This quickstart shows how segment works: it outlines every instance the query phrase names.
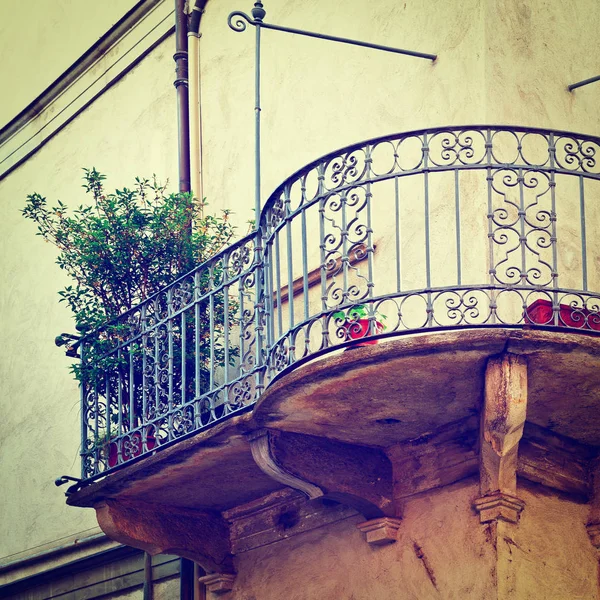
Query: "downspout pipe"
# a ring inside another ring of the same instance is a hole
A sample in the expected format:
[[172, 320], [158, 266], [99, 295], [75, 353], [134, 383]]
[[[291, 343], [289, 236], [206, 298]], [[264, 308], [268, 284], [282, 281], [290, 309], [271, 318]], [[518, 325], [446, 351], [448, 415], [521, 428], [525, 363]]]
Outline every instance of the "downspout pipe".
[[189, 83], [189, 110], [190, 166], [191, 190], [195, 198], [202, 200], [204, 196], [203, 190], [202, 145], [201, 92], [200, 69], [200, 26], [203, 13], [208, 0], [196, 0], [192, 10], [188, 32]]
[[188, 68], [188, 20], [185, 10], [185, 0], [175, 0], [175, 7], [176, 27], [175, 31], [176, 41], [176, 51], [173, 57], [176, 65], [176, 78], [174, 82], [177, 98], [178, 132], [178, 148], [179, 192], [190, 192], [191, 188], [190, 173], [190, 150], [189, 117]]

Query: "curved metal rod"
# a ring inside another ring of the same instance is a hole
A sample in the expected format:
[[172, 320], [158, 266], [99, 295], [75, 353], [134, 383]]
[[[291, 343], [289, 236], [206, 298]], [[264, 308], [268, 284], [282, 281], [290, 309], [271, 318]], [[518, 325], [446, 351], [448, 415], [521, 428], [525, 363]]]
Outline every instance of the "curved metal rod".
[[[250, 16], [245, 13], [241, 11], [234, 11], [229, 14], [227, 21], [229, 26], [232, 30], [237, 32], [241, 32], [245, 31], [247, 27], [246, 22], [254, 26], [257, 24]], [[235, 17], [239, 17], [235, 22], [233, 21]]]

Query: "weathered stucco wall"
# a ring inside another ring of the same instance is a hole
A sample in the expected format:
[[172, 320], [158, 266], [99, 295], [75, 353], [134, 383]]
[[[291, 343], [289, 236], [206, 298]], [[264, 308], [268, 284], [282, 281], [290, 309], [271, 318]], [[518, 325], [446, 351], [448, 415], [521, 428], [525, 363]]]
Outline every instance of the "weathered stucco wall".
[[325, 600], [392, 600], [400, 597], [424, 600], [436, 598], [472, 598], [485, 599], [493, 597], [492, 575], [495, 563], [493, 546], [486, 538], [486, 532], [471, 511], [470, 501], [477, 493], [476, 483], [460, 484], [407, 501], [397, 543], [377, 548], [369, 547], [355, 525], [365, 519], [357, 517], [240, 555], [236, 565], [239, 571], [231, 596], [232, 600], [274, 600], [278, 599], [303, 600], [318, 598]]
[[501, 598], [525, 600], [542, 598], [552, 600], [574, 599], [583, 600], [595, 600], [600, 592], [597, 575], [598, 565], [597, 552], [591, 544], [585, 528], [589, 513], [589, 506], [556, 495], [547, 489], [520, 481], [519, 497], [527, 503], [518, 525], [498, 523], [498, 587]]
[[355, 525], [363, 519], [355, 517], [239, 555], [237, 559], [238, 576], [230, 600], [306, 600], [316, 598], [327, 600], [392, 600], [400, 597], [413, 600], [470, 598], [480, 600], [503, 599], [592, 600], [598, 598], [597, 559], [586, 533], [587, 506], [525, 484], [519, 494], [527, 504], [518, 526], [502, 522], [496, 526], [480, 524], [478, 517], [471, 508], [471, 503], [478, 494], [478, 483], [471, 481], [422, 494], [407, 501], [396, 544], [369, 548]]
[[45, 195], [51, 204], [58, 198], [72, 206], [85, 202], [81, 168], [94, 166], [108, 175], [107, 189], [132, 185], [134, 176], [156, 174], [177, 184], [176, 112], [172, 84], [173, 75], [172, 42], [170, 38], [153, 52], [135, 69], [96, 102], [22, 166], [0, 182], [1, 221], [0, 228], [1, 281], [0, 288], [0, 337], [4, 340], [0, 365], [0, 458], [3, 482], [1, 495], [0, 556], [6, 556], [83, 530], [96, 525], [93, 513], [66, 508], [62, 489], [52, 483], [59, 474], [79, 474], [80, 413], [77, 387], [68, 370], [69, 360], [54, 344], [55, 335], [75, 329], [69, 311], [58, 300], [57, 292], [68, 282], [54, 262], [56, 255], [53, 248], [35, 236], [35, 226], [20, 215], [26, 195], [35, 191]]
[[[269, 0], [267, 21], [439, 54], [436, 63], [265, 31], [263, 37], [263, 199], [290, 173], [321, 154], [359, 140], [396, 131], [441, 125], [484, 122], [523, 124], [600, 134], [599, 84], [568, 94], [566, 84], [597, 74], [597, 34], [600, 24], [600, 4], [594, 0], [532, 3], [515, 0], [474, 0], [422, 2], [386, 0], [368, 3], [357, 0], [344, 2]], [[72, 205], [82, 202], [81, 167], [94, 166], [109, 175], [108, 187], [128, 186], [136, 174], [169, 177], [175, 188], [177, 152], [173, 54], [174, 43], [171, 37], [15, 172], [0, 182], [0, 249], [2, 276], [0, 287], [0, 338], [4, 340], [0, 364], [0, 455], [3, 482], [0, 527], [0, 557], [34, 547], [95, 525], [93, 513], [65, 507], [62, 492], [52, 485], [56, 475], [78, 472], [79, 417], [78, 393], [61, 352], [53, 346], [55, 334], [74, 329], [68, 310], [57, 304], [57, 291], [66, 283], [56, 265], [54, 251], [33, 235], [36, 229], [19, 214], [27, 194], [36, 191]], [[350, 522], [287, 541], [293, 551], [286, 555], [276, 545], [242, 555], [235, 599], [332, 597], [367, 598], [371, 592], [363, 573], [374, 573], [383, 593], [395, 599], [399, 585], [418, 598], [439, 597], [414, 544], [432, 561], [437, 588], [484, 598], [490, 591], [480, 574], [493, 568], [484, 533], [468, 507], [474, 489], [461, 486], [408, 502], [402, 533], [404, 542], [374, 551], [364, 544]], [[225, 22], [230, 10], [250, 10], [251, 2], [211, 0], [203, 17], [201, 45], [204, 170], [205, 193], [211, 208], [232, 207], [240, 225], [253, 214], [253, 30], [235, 34]], [[80, 39], [51, 29], [46, 22], [42, 28], [69, 42], [45, 56], [54, 64], [71, 63], [73, 48], [85, 49]], [[131, 5], [129, 1], [102, 3], [102, 21], [96, 20], [95, 37]], [[39, 88], [21, 88], [0, 114], [10, 118]], [[525, 512], [517, 543], [522, 549], [533, 543], [527, 531], [539, 532], [541, 525]], [[517, 584], [527, 589], [531, 581], [549, 581], [544, 570], [532, 574], [524, 567], [515, 574]], [[28, 65], [37, 65], [37, 56], [45, 53], [42, 39], [19, 51]], [[560, 500], [535, 497], [530, 501], [561, 519]], [[292, 559], [302, 577], [295, 582], [266, 574], [282, 573]], [[567, 505], [564, 518], [580, 524], [584, 508]], [[83, 20], [61, 2], [62, 24]], [[345, 563], [348, 579], [330, 578], [328, 568]], [[577, 577], [586, 572], [592, 557], [583, 550]], [[582, 530], [574, 527], [573, 547], [583, 548]], [[571, 593], [591, 598], [587, 582]], [[558, 523], [548, 534], [547, 541], [563, 534]], [[0, 50], [14, 46], [9, 35]], [[559, 583], [552, 589], [571, 590]]]
[[20, 111], [78, 59], [83, 53], [135, 4], [135, 0], [105, 0], [101, 3], [77, 0], [60, 0], [50, 3], [38, 0], [25, 3], [0, 3], [0, 54], [3, 58], [1, 78], [4, 90], [0, 104], [0, 128]]

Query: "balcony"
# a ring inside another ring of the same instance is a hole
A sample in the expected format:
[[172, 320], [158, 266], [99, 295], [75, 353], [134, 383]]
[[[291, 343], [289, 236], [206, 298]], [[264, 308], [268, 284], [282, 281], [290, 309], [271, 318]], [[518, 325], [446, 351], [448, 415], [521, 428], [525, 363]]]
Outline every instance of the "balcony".
[[[68, 503], [104, 510], [104, 527], [143, 547], [165, 548], [125, 530], [127, 518], [102, 504], [108, 499], [169, 512], [171, 520], [181, 511], [214, 511], [230, 517], [212, 522], [211, 528], [227, 527], [237, 508], [291, 487], [311, 497], [323, 496], [362, 512], [369, 519], [393, 515], [397, 498], [477, 474], [478, 416], [490, 358], [509, 353], [526, 357], [529, 403], [519, 475], [585, 497], [590, 487], [582, 472], [600, 439], [600, 424], [594, 416], [600, 403], [600, 213], [600, 139], [571, 133], [526, 128], [473, 126], [433, 129], [382, 137], [336, 151], [299, 170], [276, 189], [264, 206], [258, 229], [128, 313], [81, 340], [82, 481], [71, 490]], [[420, 444], [449, 449], [431, 481], [419, 481], [408, 466]], [[574, 466], [561, 478], [534, 458], [541, 439]], [[208, 564], [218, 571], [233, 551], [229, 545], [214, 552]], [[345, 455], [347, 483], [341, 486], [329, 472]], [[198, 560], [198, 555], [172, 542], [167, 548]], [[401, 484], [390, 474], [401, 462], [407, 474]], [[367, 486], [351, 463], [373, 476]]]

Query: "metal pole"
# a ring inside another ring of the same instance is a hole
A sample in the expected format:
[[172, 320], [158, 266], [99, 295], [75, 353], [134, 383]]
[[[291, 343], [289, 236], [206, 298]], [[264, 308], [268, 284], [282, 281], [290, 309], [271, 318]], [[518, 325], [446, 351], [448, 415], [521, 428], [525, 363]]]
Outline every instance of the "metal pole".
[[262, 25], [264, 28], [313, 38], [342, 43], [399, 54], [426, 59], [433, 61], [437, 60], [437, 55], [408, 50], [387, 46], [336, 36], [275, 25], [264, 23]]
[[261, 147], [260, 132], [261, 120], [260, 91], [260, 64], [261, 58], [260, 54], [261, 46], [261, 25], [266, 13], [260, 0], [257, 0], [251, 12], [255, 22], [256, 30], [255, 59], [255, 213], [254, 217], [255, 221], [255, 229], [258, 230], [260, 218], [261, 202]]

